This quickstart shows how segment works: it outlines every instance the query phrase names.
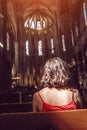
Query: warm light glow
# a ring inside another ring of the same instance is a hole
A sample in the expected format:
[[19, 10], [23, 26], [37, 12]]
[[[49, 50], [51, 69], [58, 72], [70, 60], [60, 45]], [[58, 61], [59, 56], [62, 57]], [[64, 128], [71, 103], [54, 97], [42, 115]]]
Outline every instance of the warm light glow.
[[12, 80], [19, 80], [21, 78], [19, 77], [12, 77]]

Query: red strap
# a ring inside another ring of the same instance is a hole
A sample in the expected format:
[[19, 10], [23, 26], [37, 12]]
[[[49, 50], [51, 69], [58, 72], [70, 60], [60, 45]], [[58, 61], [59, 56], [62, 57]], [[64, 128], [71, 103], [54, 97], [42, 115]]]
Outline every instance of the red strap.
[[42, 102], [44, 102], [39, 92], [38, 90], [38, 94]]

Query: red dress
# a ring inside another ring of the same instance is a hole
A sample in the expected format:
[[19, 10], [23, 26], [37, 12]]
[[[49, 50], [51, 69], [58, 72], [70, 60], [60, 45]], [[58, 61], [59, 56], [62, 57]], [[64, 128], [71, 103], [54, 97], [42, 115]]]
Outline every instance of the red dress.
[[66, 105], [59, 106], [57, 105], [51, 105], [47, 103], [45, 103], [41, 96], [39, 92], [38, 93], [39, 96], [43, 104], [42, 111], [43, 112], [47, 111], [51, 111], [64, 110], [73, 110], [77, 109], [76, 106], [75, 102], [74, 101], [74, 91], [70, 90], [72, 91], [72, 100]]

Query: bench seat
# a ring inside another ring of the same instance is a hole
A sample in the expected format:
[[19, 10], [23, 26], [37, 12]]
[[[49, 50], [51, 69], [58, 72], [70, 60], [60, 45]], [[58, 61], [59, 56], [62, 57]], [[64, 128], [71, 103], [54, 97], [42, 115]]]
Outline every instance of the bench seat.
[[81, 109], [79, 110], [70, 110], [64, 111], [48, 112], [37, 112], [35, 113], [31, 112], [15, 113], [4, 113], [0, 114], [0, 130], [87, 130], [87, 109]]

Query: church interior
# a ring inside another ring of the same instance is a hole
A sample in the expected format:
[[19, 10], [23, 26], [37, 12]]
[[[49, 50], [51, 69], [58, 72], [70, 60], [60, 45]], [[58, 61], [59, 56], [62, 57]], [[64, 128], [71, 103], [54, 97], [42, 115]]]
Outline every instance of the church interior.
[[32, 111], [32, 97], [34, 93], [40, 88], [40, 80], [42, 76], [43, 72], [43, 67], [47, 59], [54, 57], [59, 57], [63, 59], [68, 65], [71, 75], [70, 86], [74, 86], [76, 88], [80, 91], [83, 103], [85, 109], [87, 106], [87, 49], [87, 0], [0, 0], [0, 112], [15, 112]]

